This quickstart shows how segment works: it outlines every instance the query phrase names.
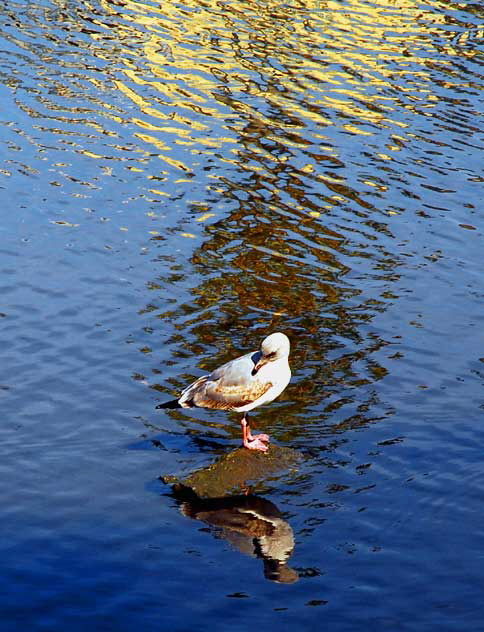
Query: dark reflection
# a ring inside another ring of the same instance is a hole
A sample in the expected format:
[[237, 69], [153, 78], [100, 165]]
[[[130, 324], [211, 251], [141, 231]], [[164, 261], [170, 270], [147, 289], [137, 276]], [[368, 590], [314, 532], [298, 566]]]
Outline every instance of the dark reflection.
[[240, 448], [222, 456], [214, 462], [191, 473], [181, 480], [172, 475], [161, 477], [163, 483], [172, 485], [172, 492], [185, 516], [207, 523], [215, 537], [226, 539], [237, 550], [263, 560], [264, 576], [271, 581], [286, 583], [297, 581], [299, 574], [288, 566], [287, 561], [294, 550], [294, 538], [292, 528], [272, 502], [253, 494], [251, 485], [257, 485], [269, 479], [273, 481], [285, 471], [294, 471], [303, 459], [303, 455], [288, 448], [271, 445], [266, 453]]
[[[283, 418], [291, 440], [295, 433], [307, 435], [308, 421], [304, 409], [319, 407], [319, 424], [337, 407], [346, 405], [349, 418], [360, 412], [356, 406], [372, 407], [375, 393], [359, 393], [357, 405], [351, 389], [375, 382], [387, 373], [387, 369], [379, 364], [374, 355], [388, 341], [368, 330], [367, 324], [398, 296], [388, 290], [399, 278], [396, 271], [402, 262], [392, 249], [394, 238], [387, 221], [376, 221], [379, 209], [345, 182], [344, 164], [314, 152], [300, 157], [314, 164], [314, 173], [298, 169], [289, 161], [278, 159], [284, 145], [281, 131], [275, 140], [276, 116], [273, 123], [258, 121], [256, 134], [251, 119], [240, 130], [239, 161], [220, 176], [220, 188], [208, 207], [215, 208], [222, 196], [225, 201], [223, 219], [205, 226], [203, 243], [191, 255], [187, 269], [196, 276], [196, 284], [183, 273], [169, 282], [161, 276], [148, 285], [160, 299], [160, 310], [156, 315], [170, 332], [163, 342], [172, 349], [169, 364], [181, 364], [188, 370], [210, 370], [236, 356], [256, 348], [258, 339], [274, 331], [283, 331], [292, 342], [291, 365], [295, 369], [293, 381], [279, 401], [293, 401], [284, 407]], [[172, 376], [163, 375], [164, 384], [154, 384], [154, 388], [173, 395], [187, 383], [181, 370]], [[188, 285], [190, 298], [184, 301], [177, 299], [177, 287], [186, 294]], [[153, 237], [152, 244], [162, 252], [167, 248], [165, 243]], [[166, 267], [167, 255], [160, 254], [160, 270]], [[321, 411], [321, 403], [331, 397], [328, 411]]]
[[[257, 348], [258, 340], [273, 331], [281, 331], [288, 335], [292, 343], [291, 364], [294, 378], [275, 406], [260, 409], [261, 425], [266, 428], [267, 418], [280, 426], [276, 439], [282, 440], [307, 439], [329, 418], [340, 423], [372, 408], [376, 401], [371, 388], [361, 390], [355, 398], [356, 389], [373, 383], [388, 374], [386, 367], [380, 365], [374, 354], [389, 342], [368, 329], [368, 323], [390, 303], [385, 293], [398, 277], [394, 272], [400, 261], [389, 252], [391, 236], [386, 225], [370, 224], [364, 216], [361, 232], [353, 241], [329, 228], [320, 220], [316, 223], [304, 212], [295, 211], [281, 199], [291, 194], [290, 187], [274, 193], [271, 204], [262, 204], [258, 198], [264, 178], [253, 178], [238, 184], [225, 182], [226, 193], [234, 208], [221, 220], [207, 227], [203, 244], [193, 253], [190, 262], [197, 279], [195, 287], [186, 276], [174, 283], [186, 292], [187, 285], [191, 286], [189, 301], [174, 300], [163, 309], [163, 296], [176, 294], [171, 286], [160, 277], [155, 291], [160, 297], [160, 309], [156, 315], [165, 330], [172, 330], [163, 340], [166, 350], [170, 349], [170, 366], [151, 387], [173, 396], [201, 371], [210, 371], [232, 358]], [[369, 279], [376, 291], [362, 292], [354, 281], [350, 264]], [[341, 408], [347, 413], [334, 418], [334, 411]], [[351, 217], [354, 226], [359, 224], [358, 215]], [[154, 242], [162, 249], [163, 242]]]
[[[339, 423], [360, 413], [359, 406], [371, 407], [375, 400], [374, 392], [358, 393], [358, 403], [351, 389], [375, 382], [388, 372], [373, 355], [388, 342], [367, 330], [367, 324], [391, 302], [387, 290], [399, 278], [395, 271], [401, 263], [393, 248], [394, 238], [386, 217], [381, 218], [379, 193], [363, 196], [349, 177], [349, 165], [336, 156], [331, 145], [308, 144], [300, 134], [307, 131], [307, 108], [295, 108], [286, 121], [287, 108], [271, 99], [261, 104], [261, 111], [241, 112], [237, 133], [237, 154], [224, 164], [218, 176], [217, 194], [203, 201], [211, 211], [223, 206], [223, 218], [204, 227], [202, 244], [190, 256], [186, 274], [166, 282], [168, 244], [153, 237], [152, 244], [160, 250], [160, 277], [149, 284], [160, 299], [159, 319], [163, 322], [164, 344], [171, 349], [169, 363], [180, 363], [188, 370], [209, 370], [256, 347], [258, 339], [274, 331], [286, 332], [292, 343], [291, 366], [295, 368], [293, 381], [277, 403], [288, 402], [279, 417], [286, 431], [285, 439], [307, 437], [313, 426], [308, 408], [319, 409], [315, 421], [320, 426], [336, 409], [344, 406], [347, 416], [337, 419]], [[182, 370], [171, 371], [152, 387], [173, 395], [187, 382]], [[237, 111], [241, 95], [223, 82], [213, 96]], [[277, 94], [280, 87], [276, 77], [267, 77], [267, 94]], [[331, 115], [330, 108], [322, 103], [312, 108], [328, 119]], [[189, 300], [177, 299], [178, 287], [185, 295], [189, 286]], [[330, 397], [325, 411], [321, 404]], [[193, 214], [200, 212], [194, 204]]]
[[174, 485], [173, 494], [179, 503], [182, 514], [210, 525], [210, 531], [215, 537], [227, 540], [233, 548], [243, 553], [262, 560], [264, 576], [269, 580], [280, 583], [295, 583], [299, 578], [298, 572], [286, 564], [293, 553], [295, 544], [293, 531], [289, 523], [283, 519], [282, 514], [274, 504], [266, 499], [252, 494], [203, 499], [198, 497], [192, 490], [182, 485]]

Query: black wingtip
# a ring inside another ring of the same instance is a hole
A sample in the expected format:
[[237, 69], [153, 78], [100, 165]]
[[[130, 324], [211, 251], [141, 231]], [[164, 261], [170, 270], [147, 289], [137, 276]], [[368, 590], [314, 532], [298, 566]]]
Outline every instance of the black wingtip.
[[170, 409], [181, 408], [180, 404], [179, 404], [177, 399], [173, 400], [171, 400], [160, 404], [156, 406], [156, 409]]

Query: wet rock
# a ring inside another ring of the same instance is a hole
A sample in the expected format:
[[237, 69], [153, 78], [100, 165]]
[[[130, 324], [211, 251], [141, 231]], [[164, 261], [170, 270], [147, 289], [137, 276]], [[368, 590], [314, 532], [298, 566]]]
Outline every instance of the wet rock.
[[193, 490], [199, 498], [216, 498], [245, 489], [249, 485], [263, 480], [279, 472], [295, 467], [302, 458], [302, 454], [293, 449], [270, 444], [267, 452], [252, 451], [245, 448], [239, 448], [225, 455], [209, 466], [194, 472], [184, 479], [180, 480], [173, 476], [161, 477], [164, 483]]

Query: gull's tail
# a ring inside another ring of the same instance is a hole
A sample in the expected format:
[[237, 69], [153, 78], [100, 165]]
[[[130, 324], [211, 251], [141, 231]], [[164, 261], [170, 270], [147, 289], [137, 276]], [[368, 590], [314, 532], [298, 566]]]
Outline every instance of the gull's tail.
[[176, 400], [171, 400], [160, 404], [156, 406], [156, 409], [171, 409], [180, 408], [182, 407], [179, 403], [178, 399], [174, 399]]

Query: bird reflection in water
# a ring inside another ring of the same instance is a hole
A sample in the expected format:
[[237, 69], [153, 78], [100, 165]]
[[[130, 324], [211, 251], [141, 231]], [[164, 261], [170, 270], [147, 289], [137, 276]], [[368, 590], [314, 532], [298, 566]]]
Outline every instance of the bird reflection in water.
[[283, 519], [280, 512], [273, 503], [263, 498], [250, 494], [206, 499], [200, 498], [190, 489], [183, 486], [174, 486], [174, 495], [181, 503], [181, 510], [183, 514], [193, 519], [199, 520], [215, 528], [214, 535], [227, 541], [236, 549], [245, 554], [262, 559], [264, 575], [268, 580], [280, 583], [295, 583], [299, 578], [298, 572], [287, 565], [287, 561], [292, 554], [295, 546], [293, 530], [287, 521]]

